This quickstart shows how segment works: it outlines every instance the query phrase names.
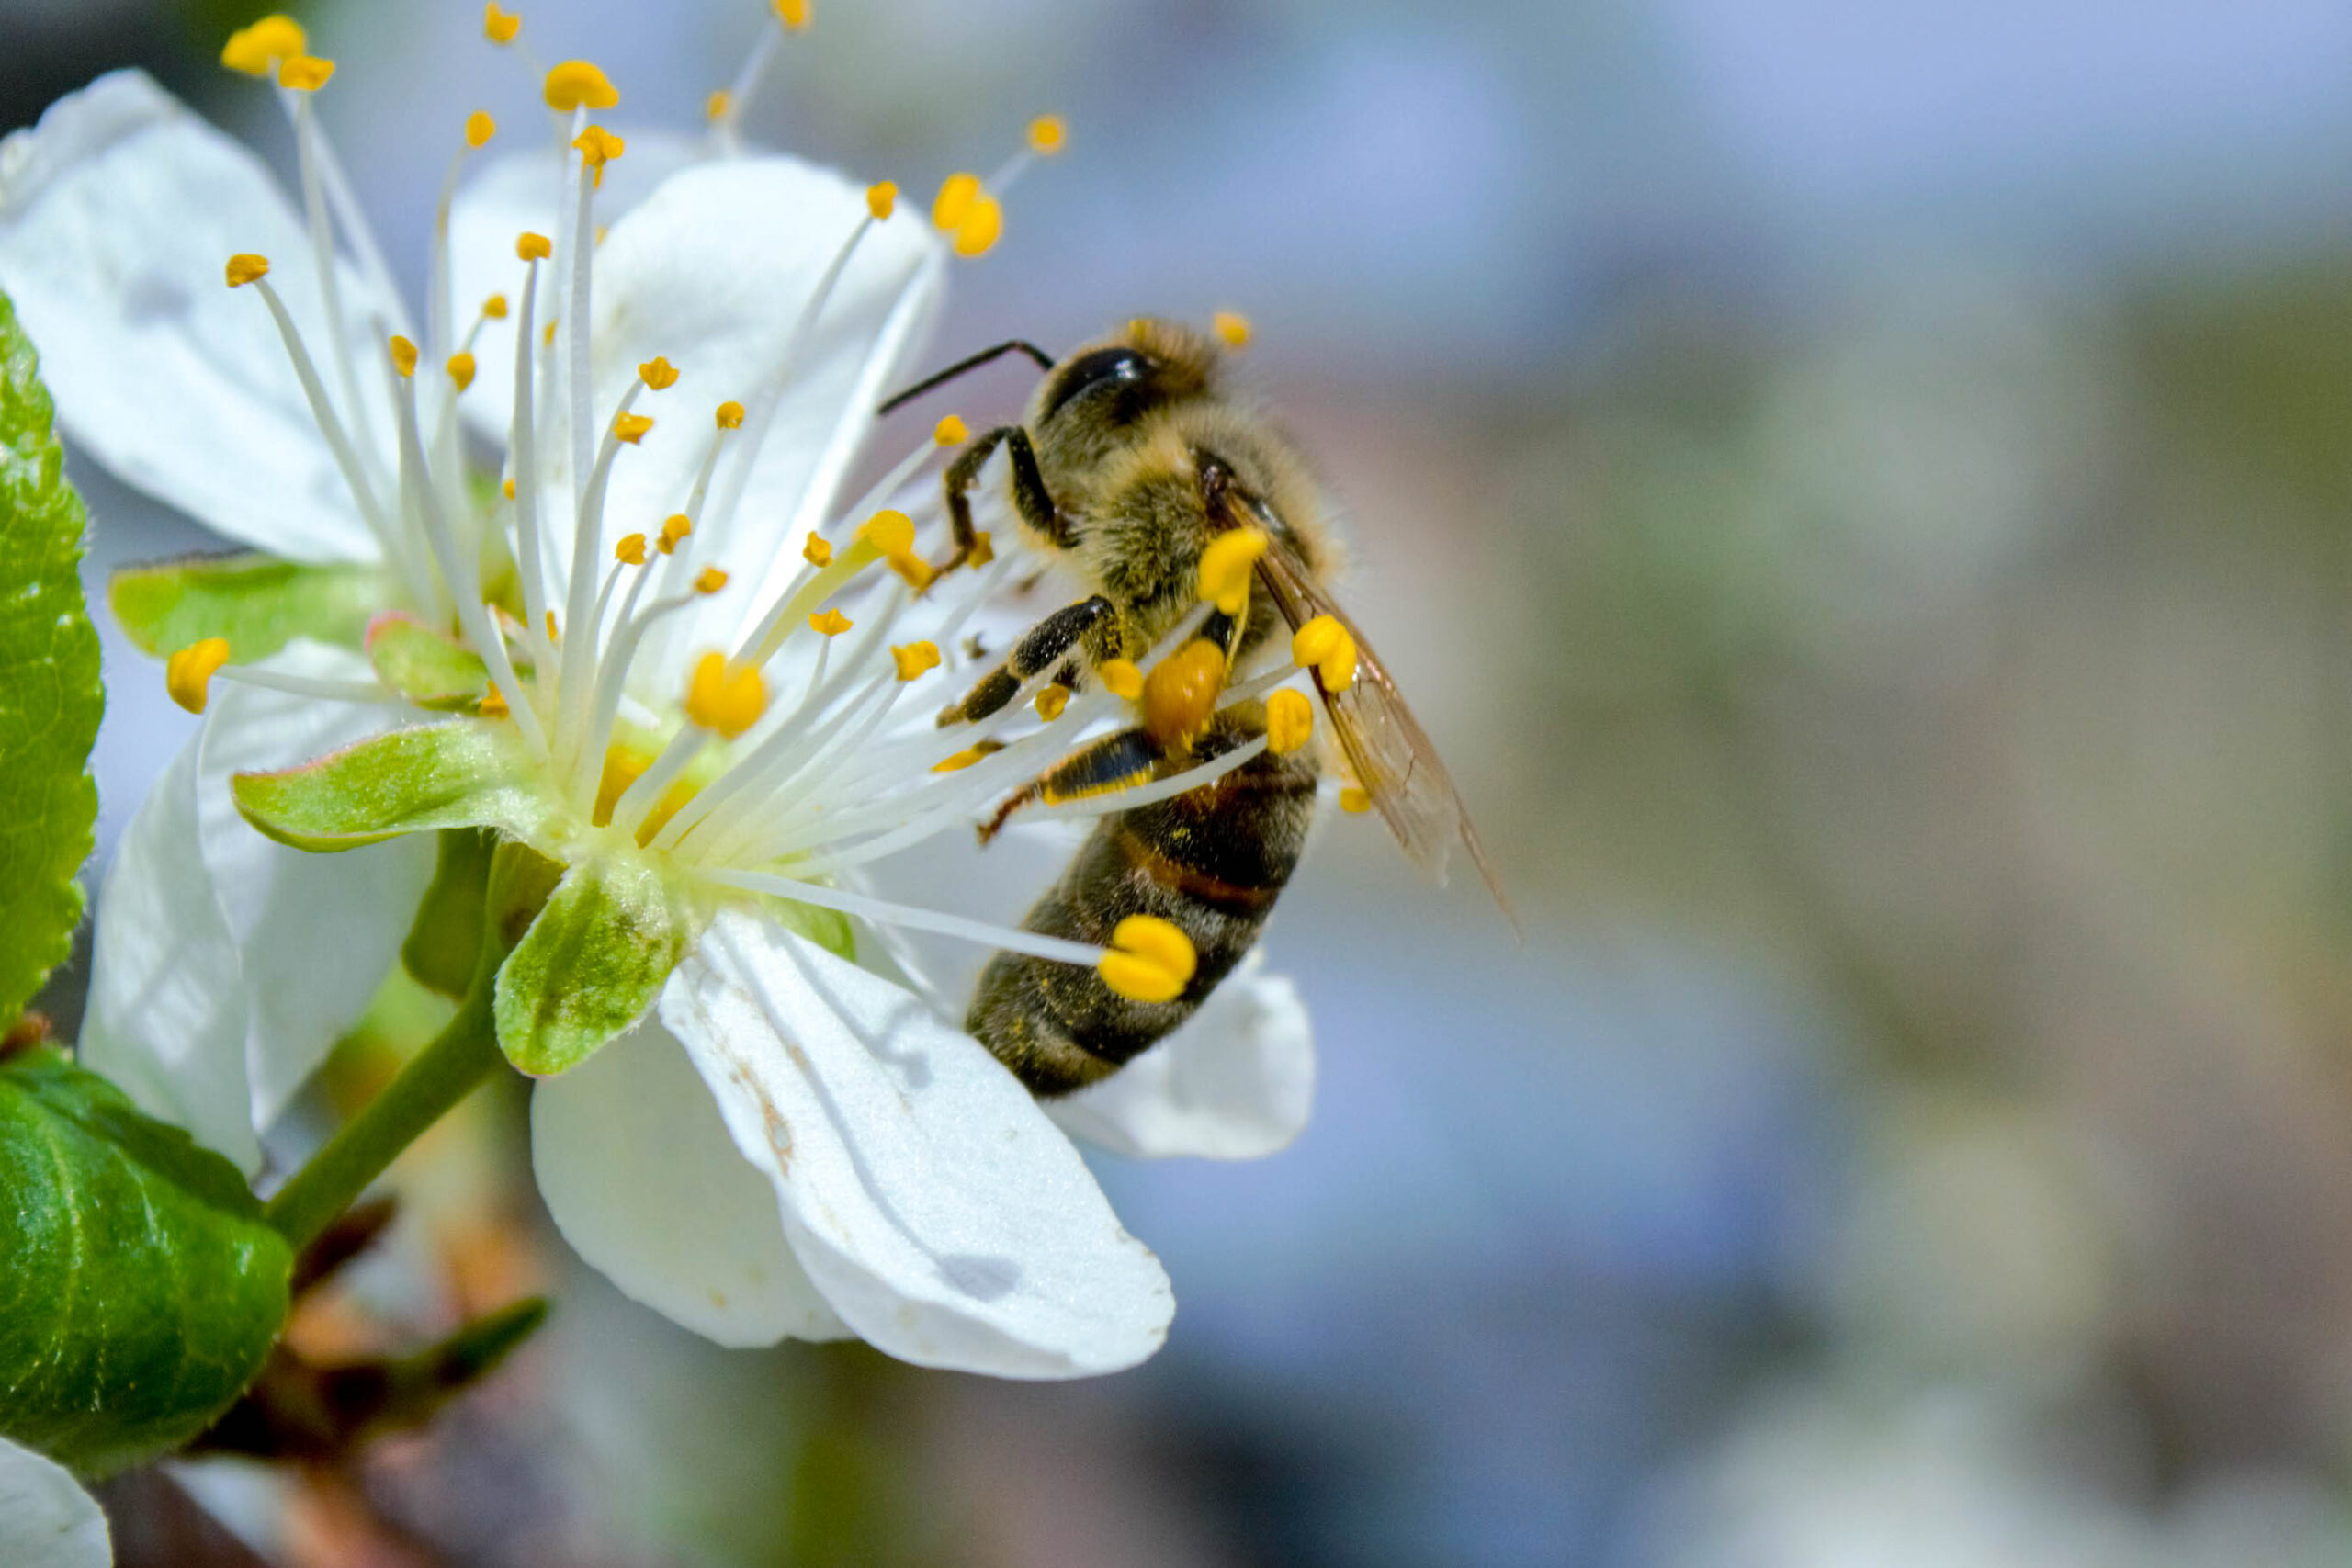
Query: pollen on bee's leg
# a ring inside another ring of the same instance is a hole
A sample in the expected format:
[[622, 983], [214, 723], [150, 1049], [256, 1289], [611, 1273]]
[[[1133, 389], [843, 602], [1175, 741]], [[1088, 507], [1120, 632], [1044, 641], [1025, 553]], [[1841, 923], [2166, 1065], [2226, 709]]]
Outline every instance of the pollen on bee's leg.
[[1034, 699], [1034, 706], [1040, 718], [1049, 723], [1058, 718], [1066, 709], [1071, 694], [1070, 687], [1055, 682], [1041, 688]]
[[1184, 742], [1199, 733], [1215, 709], [1227, 668], [1223, 651], [1206, 638], [1196, 638], [1154, 666], [1142, 682], [1146, 728], [1161, 742]]
[[1133, 701], [1141, 695], [1145, 679], [1141, 671], [1133, 661], [1124, 659], [1114, 659], [1102, 663], [1097, 672], [1105, 689], [1122, 700]]
[[166, 661], [166, 690], [175, 704], [190, 713], [202, 714], [209, 704], [209, 689], [212, 677], [228, 660], [231, 649], [225, 638], [210, 636], [172, 654]]
[[1105, 985], [1114, 992], [1131, 1000], [1157, 1003], [1172, 1001], [1182, 995], [1197, 970], [1197, 953], [1193, 942], [1181, 929], [1160, 917], [1141, 914], [1125, 917], [1114, 930], [1110, 948], [1095, 964]]

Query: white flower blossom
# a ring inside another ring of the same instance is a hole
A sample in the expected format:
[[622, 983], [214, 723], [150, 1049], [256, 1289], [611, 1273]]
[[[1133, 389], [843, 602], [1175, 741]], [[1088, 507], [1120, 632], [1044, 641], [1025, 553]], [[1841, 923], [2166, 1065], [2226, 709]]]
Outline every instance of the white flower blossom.
[[[931, 583], [913, 543], [937, 442], [924, 441], [851, 505], [841, 495], [882, 390], [908, 372], [942, 290], [943, 245], [872, 190], [784, 155], [734, 155], [729, 115], [706, 152], [591, 124], [602, 75], [548, 81], [557, 134], [467, 186], [453, 164], [422, 327], [412, 326], [310, 104], [328, 67], [296, 30], [266, 39], [301, 154], [299, 212], [250, 155], [133, 72], [106, 77], [0, 145], [0, 279], [40, 349], [68, 438], [128, 480], [271, 557], [340, 570], [379, 609], [363, 651], [300, 637], [254, 663], [209, 638], [175, 657], [170, 680], [206, 721], [132, 821], [103, 887], [84, 1055], [153, 1110], [241, 1160], [394, 963], [431, 872], [431, 829], [489, 827], [566, 868], [548, 907], [584, 922], [595, 970], [546, 959], [545, 913], [500, 975], [501, 1043], [534, 1072], [534, 1169], [566, 1237], [628, 1293], [724, 1344], [856, 1335], [907, 1360], [1033, 1378], [1130, 1366], [1159, 1346], [1173, 1304], [1157, 1259], [1122, 1230], [1067, 1138], [1013, 1077], [874, 949], [898, 925], [1086, 964], [1102, 951], [874, 897], [865, 869], [973, 818], [1117, 709], [1107, 692], [978, 733], [931, 725], [956, 637], [1005, 581], [1012, 557]], [[1237, 974], [1188, 1026], [1126, 1072], [1054, 1108], [1070, 1129], [1131, 1153], [1246, 1156], [1282, 1146], [1303, 1122], [1313, 1070], [1304, 1016], [1285, 982]], [[467, 423], [504, 441], [506, 495], [467, 476]], [[599, 187], [644, 147], [665, 165], [632, 204], [600, 204]], [[616, 953], [650, 977], [641, 995], [605, 973]], [[547, 968], [534, 992], [514, 978], [524, 954]]]

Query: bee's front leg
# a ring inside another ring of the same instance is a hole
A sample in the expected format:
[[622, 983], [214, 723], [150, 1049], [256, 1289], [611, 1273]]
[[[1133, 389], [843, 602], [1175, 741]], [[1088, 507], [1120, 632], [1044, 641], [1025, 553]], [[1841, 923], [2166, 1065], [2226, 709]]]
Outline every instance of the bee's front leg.
[[1023, 682], [1046, 671], [1081, 644], [1089, 660], [1102, 658], [1112, 640], [1109, 635], [1116, 624], [1115, 609], [1109, 599], [1098, 594], [1047, 615], [1015, 642], [1002, 663], [980, 679], [959, 702], [944, 710], [938, 721], [941, 726], [986, 718], [1002, 709], [1013, 698]]
[[969, 495], [986, 464], [1001, 444], [1006, 447], [1012, 470], [1013, 504], [1024, 523], [1057, 546], [1068, 548], [1071, 533], [1046, 487], [1026, 429], [1017, 424], [995, 427], [977, 436], [945, 470], [943, 485], [954, 547], [946, 561], [935, 564], [942, 574], [966, 563], [979, 547], [980, 537], [972, 518]]

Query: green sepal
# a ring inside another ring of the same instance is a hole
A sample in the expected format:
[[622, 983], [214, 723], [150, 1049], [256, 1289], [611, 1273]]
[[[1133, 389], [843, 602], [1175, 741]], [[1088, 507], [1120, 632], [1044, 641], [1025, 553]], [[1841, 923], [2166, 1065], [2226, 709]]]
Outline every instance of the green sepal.
[[641, 1018], [683, 955], [691, 930], [692, 914], [653, 869], [633, 859], [585, 860], [568, 868], [497, 976], [493, 1016], [500, 1047], [515, 1067], [532, 1076], [552, 1076], [576, 1066]]
[[379, 680], [422, 707], [437, 711], [475, 711], [487, 693], [490, 682], [486, 662], [454, 639], [428, 626], [412, 615], [399, 614], [378, 616], [368, 627], [366, 652]]
[[277, 772], [239, 773], [232, 784], [238, 809], [265, 835], [292, 847], [317, 852], [342, 852], [413, 832], [457, 828], [493, 828], [527, 840], [545, 826], [549, 809], [541, 798], [521, 782], [530, 776], [520, 742], [510, 728], [477, 720], [400, 729], [367, 739], [304, 765]]
[[408, 973], [422, 984], [452, 998], [463, 998], [481, 955], [486, 885], [496, 843], [495, 835], [477, 829], [447, 829], [438, 835], [436, 868], [401, 949], [401, 959]]
[[177, 1448], [209, 1425], [253, 1379], [287, 1316], [292, 1254], [230, 1162], [193, 1143], [185, 1133], [141, 1115], [120, 1090], [48, 1047], [9, 1058], [0, 1075], [0, 1433], [85, 1473], [104, 1473]]
[[370, 615], [396, 596], [385, 572], [372, 566], [309, 566], [251, 552], [191, 558], [119, 569], [111, 580], [107, 595], [110, 611], [134, 645], [151, 655], [164, 657], [209, 636], [226, 639], [233, 662], [247, 663], [274, 653], [298, 636], [354, 649], [361, 646]]
[[93, 847], [97, 793], [85, 767], [104, 705], [96, 634], [87, 616], [78, 573], [85, 516], [81, 501], [64, 478], [62, 451], [52, 432], [52, 402], [37, 375], [37, 359], [5, 295], [0, 295], [0, 1022], [13, 1018], [66, 954], [84, 904], [75, 873]]

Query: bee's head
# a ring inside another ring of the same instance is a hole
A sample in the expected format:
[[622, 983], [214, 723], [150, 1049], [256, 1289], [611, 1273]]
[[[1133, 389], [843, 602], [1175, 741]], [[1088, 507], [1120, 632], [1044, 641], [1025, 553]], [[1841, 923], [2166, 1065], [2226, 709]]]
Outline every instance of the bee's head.
[[1219, 350], [1214, 340], [1172, 321], [1138, 317], [1116, 333], [1074, 351], [1053, 367], [1035, 396], [1032, 424], [1041, 429], [1051, 421], [1105, 429], [1131, 425], [1157, 407], [1213, 392], [1219, 367]]

